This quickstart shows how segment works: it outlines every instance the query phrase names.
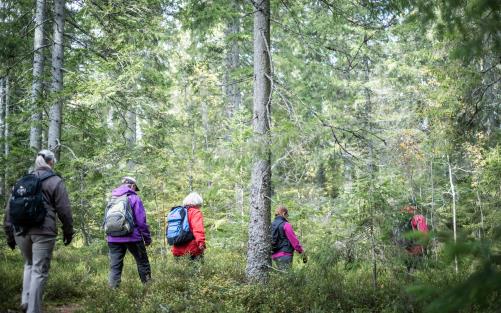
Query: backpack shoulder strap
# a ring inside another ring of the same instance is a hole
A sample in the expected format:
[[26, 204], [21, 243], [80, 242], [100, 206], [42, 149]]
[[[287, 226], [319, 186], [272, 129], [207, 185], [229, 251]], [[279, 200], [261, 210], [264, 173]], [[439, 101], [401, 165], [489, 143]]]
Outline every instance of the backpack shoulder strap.
[[287, 222], [286, 220], [282, 220], [278, 225], [277, 227], [277, 231], [281, 237], [282, 235], [282, 233], [285, 238], [286, 238], [286, 236], [284, 226], [286, 225], [283, 225]]
[[281, 221], [277, 226], [277, 230], [282, 229], [280, 228], [284, 228], [282, 226], [285, 222], [286, 221]]
[[47, 179], [54, 176], [59, 176], [53, 172], [54, 171], [49, 170], [47, 171], [41, 175], [38, 176], [40, 181], [42, 182]]

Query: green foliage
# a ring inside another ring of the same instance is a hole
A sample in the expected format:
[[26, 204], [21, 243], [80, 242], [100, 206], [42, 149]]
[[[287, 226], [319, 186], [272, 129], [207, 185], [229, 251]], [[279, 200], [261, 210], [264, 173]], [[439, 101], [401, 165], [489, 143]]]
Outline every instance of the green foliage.
[[501, 260], [499, 252], [499, 227], [497, 227], [497, 234], [492, 238], [496, 241], [477, 241], [461, 237], [455, 245], [451, 240], [446, 246], [447, 264], [451, 264], [456, 256], [461, 260], [461, 267], [466, 268], [470, 263], [473, 268], [473, 272], [469, 275], [464, 275], [453, 277], [451, 285], [433, 286], [428, 286], [419, 284], [409, 289], [415, 294], [423, 300], [428, 303], [425, 308], [425, 312], [466, 312], [472, 310], [477, 310], [483, 312], [497, 312], [501, 303], [499, 299], [499, 292], [501, 285], [501, 272], [500, 270]]
[[[258, 147], [252, 140], [252, 20], [254, 8], [251, 2], [229, 1], [141, 1], [74, 1], [67, 5], [63, 125], [61, 160], [56, 166], [70, 193], [77, 237], [70, 249], [57, 249], [45, 297], [51, 308], [67, 301], [80, 305], [83, 312], [396, 312], [495, 311], [499, 306], [499, 245], [501, 149], [499, 145], [499, 3], [492, 1], [272, 1], [271, 38], [273, 88], [271, 117], [273, 208], [280, 203], [289, 207], [293, 226], [311, 259], [305, 266], [296, 260], [293, 271], [286, 274], [273, 271], [267, 286], [248, 285], [244, 280], [251, 156]], [[31, 112], [31, 89], [32, 1], [2, 1], [0, 8], [0, 77], [10, 76], [9, 136], [0, 141], [9, 144], [10, 152], [3, 157], [6, 189], [33, 163], [34, 152], [27, 149]], [[107, 250], [100, 227], [106, 198], [125, 173], [138, 177], [155, 245], [150, 250], [155, 280], [145, 288], [139, 284], [132, 259], [128, 256], [123, 285], [117, 292], [107, 289]], [[198, 190], [203, 196], [209, 250], [204, 265], [198, 266], [163, 255], [164, 218], [167, 208], [180, 203], [189, 190]], [[433, 228], [429, 248], [430, 258], [422, 261], [417, 271], [407, 275], [404, 268], [407, 256], [392, 243], [392, 230], [401, 223], [400, 208], [414, 202]], [[15, 308], [19, 300], [21, 260], [17, 253], [1, 250], [1, 310]], [[243, 103], [230, 114], [225, 89], [230, 84], [238, 85]], [[455, 191], [456, 221], [461, 244], [451, 245], [453, 199], [448, 170], [450, 164]], [[128, 141], [127, 114], [133, 110], [137, 116], [137, 140], [133, 146]], [[235, 41], [239, 46], [239, 68], [227, 69], [228, 47]], [[227, 25], [239, 21], [239, 33], [227, 35]], [[45, 92], [39, 105], [47, 113], [51, 100]], [[461, 274], [455, 275], [450, 265], [457, 255]], [[50, 81], [47, 61], [44, 82]], [[9, 192], [2, 192], [2, 204]], [[46, 113], [41, 124], [46, 128]]]
[[455, 45], [453, 51], [453, 55], [467, 60], [471, 60], [471, 58], [481, 56], [492, 51], [498, 54], [501, 50], [501, 38], [499, 34], [499, 22], [501, 8], [498, 2], [487, 0], [465, 1], [454, 1], [444, 0], [431, 3], [427, 1], [394, 1], [394, 4], [403, 8], [412, 10], [411, 17], [434, 27], [439, 40], [451, 40]]
[[21, 298], [20, 291], [22, 288], [23, 262], [19, 255], [19, 251], [10, 252], [3, 248], [1, 254], [2, 260], [0, 268], [0, 277], [3, 277], [0, 281], [0, 287], [4, 290], [0, 295], [0, 307], [3, 311], [8, 308], [15, 308], [19, 305]]

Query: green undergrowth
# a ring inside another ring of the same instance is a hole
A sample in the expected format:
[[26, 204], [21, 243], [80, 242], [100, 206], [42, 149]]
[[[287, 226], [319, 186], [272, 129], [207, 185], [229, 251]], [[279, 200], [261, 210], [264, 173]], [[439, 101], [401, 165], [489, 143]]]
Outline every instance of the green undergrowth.
[[[413, 296], [409, 290], [420, 284], [439, 288], [457, 283], [463, 278], [452, 273], [451, 269], [442, 264], [426, 264], [426, 270], [418, 270], [409, 275], [401, 264], [380, 264], [377, 270], [377, 285], [373, 284], [371, 263], [348, 264], [338, 258], [325, 258], [326, 250], [310, 255], [308, 264], [303, 264], [299, 258], [295, 258], [293, 269], [287, 273], [271, 269], [268, 283], [261, 285], [247, 284], [245, 276], [245, 255], [243, 251], [215, 248], [208, 249], [203, 263], [194, 263], [187, 260], [174, 260], [172, 256], [159, 253], [160, 249], [155, 247], [149, 249], [153, 280], [144, 287], [140, 282], [132, 255], [127, 253], [121, 286], [114, 291], [107, 287], [108, 263], [106, 246], [101, 243], [89, 247], [77, 248], [59, 247], [55, 251], [44, 300], [48, 312], [55, 311], [58, 306], [73, 305], [80, 312], [122, 313], [127, 312], [327, 312], [422, 312], [430, 298]], [[18, 307], [21, 289], [22, 261], [18, 251], [2, 250], [1, 278], [0, 312], [7, 312]]]

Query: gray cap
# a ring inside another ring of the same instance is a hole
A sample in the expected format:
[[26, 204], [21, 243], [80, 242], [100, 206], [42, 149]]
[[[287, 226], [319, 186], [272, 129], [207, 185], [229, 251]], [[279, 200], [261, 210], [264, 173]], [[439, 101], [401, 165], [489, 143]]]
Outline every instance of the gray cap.
[[140, 190], [137, 184], [137, 182], [135, 178], [128, 176], [124, 176], [122, 179], [122, 183], [129, 184], [133, 184], [137, 187], [136, 188], [138, 192]]

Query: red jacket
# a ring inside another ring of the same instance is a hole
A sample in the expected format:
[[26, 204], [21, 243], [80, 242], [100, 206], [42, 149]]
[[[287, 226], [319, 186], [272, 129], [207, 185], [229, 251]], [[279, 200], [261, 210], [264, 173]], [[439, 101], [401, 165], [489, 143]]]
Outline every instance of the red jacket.
[[195, 239], [183, 245], [178, 246], [174, 245], [171, 250], [174, 256], [179, 256], [188, 255], [195, 256], [203, 254], [205, 247], [205, 233], [202, 213], [199, 208], [195, 207], [188, 207], [188, 220], [190, 227]]
[[411, 220], [412, 229], [424, 233], [428, 233], [428, 226], [426, 220], [426, 219], [423, 215], [419, 214], [418, 215], [414, 215]]
[[[428, 231], [428, 226], [426, 222], [426, 218], [422, 215], [418, 214], [419, 215], [414, 215], [411, 220], [411, 224], [412, 228], [414, 231], [418, 231], [422, 233], [427, 234], [429, 230]], [[424, 246], [419, 244], [414, 244], [416, 245], [411, 246], [406, 249], [409, 254], [415, 256], [419, 256], [424, 254], [425, 252], [425, 248]]]

